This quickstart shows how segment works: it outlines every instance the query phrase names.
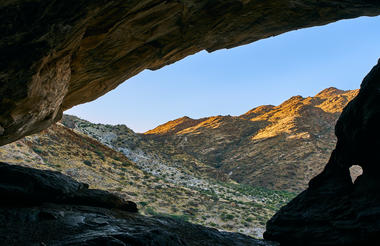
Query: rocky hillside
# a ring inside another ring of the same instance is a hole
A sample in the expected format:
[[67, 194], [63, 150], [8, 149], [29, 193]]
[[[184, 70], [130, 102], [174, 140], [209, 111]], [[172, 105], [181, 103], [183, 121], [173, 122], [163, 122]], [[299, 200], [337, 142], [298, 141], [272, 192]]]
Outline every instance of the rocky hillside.
[[[177, 182], [183, 179], [186, 183], [201, 186], [202, 182], [192, 176], [215, 178], [224, 182], [232, 179], [238, 183], [278, 190], [285, 190], [293, 192], [299, 192], [305, 189], [309, 180], [321, 171], [328, 160], [329, 156], [335, 145], [334, 125], [345, 105], [358, 94], [358, 90], [344, 91], [334, 88], [327, 88], [313, 97], [294, 96], [278, 106], [266, 105], [255, 108], [240, 116], [216, 116], [197, 119], [192, 119], [186, 116], [163, 124], [143, 134], [137, 134], [123, 125], [114, 126], [91, 123], [72, 116], [64, 116], [62, 123], [67, 126], [94, 138], [114, 149], [122, 152], [129, 158], [140, 165], [145, 171], [155, 175], [167, 175], [173, 177], [172, 181]], [[357, 176], [359, 171], [354, 169], [353, 176]], [[178, 173], [182, 173], [182, 178], [178, 180]]]
[[344, 91], [329, 87], [312, 97], [295, 96], [278, 106], [266, 105], [255, 108], [240, 116], [216, 116], [199, 119], [184, 117], [171, 121], [143, 134], [137, 134], [124, 125], [114, 125], [95, 124], [66, 114], [60, 124], [55, 125], [45, 131], [0, 148], [0, 161], [43, 169], [57, 170], [72, 177], [76, 180], [90, 184], [91, 188], [104, 189], [118, 194], [126, 199], [137, 202], [141, 213], [151, 215], [161, 214], [225, 230], [242, 232], [249, 235], [260, 237], [263, 233], [266, 220], [282, 205], [294, 196], [294, 192], [302, 191], [310, 179], [322, 170], [335, 144], [334, 125], [344, 106], [357, 94], [357, 90], [351, 91]]
[[[174, 163], [162, 163], [162, 157], [156, 152], [145, 153], [141, 148], [150, 147], [140, 137], [124, 126], [108, 126], [91, 124], [78, 119], [77, 124], [88, 124], [87, 129], [91, 129], [98, 134], [90, 137], [75, 130], [70, 129], [59, 123], [40, 133], [26, 137], [13, 143], [0, 147], [0, 161], [22, 166], [48, 170], [55, 170], [67, 175], [78, 181], [89, 184], [91, 189], [100, 189], [109, 191], [129, 200], [137, 203], [140, 213], [147, 215], [162, 215], [177, 219], [204, 225], [222, 230], [239, 232], [256, 237], [261, 237], [264, 230], [266, 221], [283, 205], [293, 198], [294, 194], [238, 184], [232, 181], [226, 182], [220, 182], [192, 173], [189, 169], [171, 166]], [[105, 133], [107, 128], [120, 129], [115, 133], [126, 142], [123, 146], [120, 141], [120, 151], [116, 151], [108, 146], [93, 138], [101, 139], [109, 145], [115, 136], [110, 132]]]
[[221, 116], [209, 117], [196, 120], [186, 117], [171, 121], [145, 133], [142, 138], [151, 141], [155, 148], [170, 156], [188, 155], [207, 165], [221, 171], [237, 182], [279, 190], [285, 190], [299, 192], [306, 188], [308, 181], [322, 170], [328, 159], [335, 145], [334, 125], [345, 105], [358, 94], [358, 90], [344, 91], [333, 88], [329, 88], [322, 91], [313, 97], [304, 98], [296, 95], [278, 106], [266, 105], [255, 108], [240, 116]]

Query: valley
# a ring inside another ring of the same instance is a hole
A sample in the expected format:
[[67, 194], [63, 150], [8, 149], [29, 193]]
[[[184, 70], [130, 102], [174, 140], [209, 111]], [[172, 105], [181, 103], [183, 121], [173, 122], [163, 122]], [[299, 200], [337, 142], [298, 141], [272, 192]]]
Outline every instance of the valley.
[[[334, 125], [344, 106], [356, 95], [358, 91], [343, 91], [333, 88], [327, 88], [315, 96], [305, 98], [298, 96], [293, 97], [278, 106], [266, 105], [255, 108], [240, 116], [216, 116], [199, 119], [184, 117], [169, 122], [143, 134], [137, 134], [124, 125], [113, 125], [95, 124], [66, 114], [61, 121], [40, 133], [29, 136], [10, 144], [0, 147], [0, 161], [23, 166], [59, 171], [79, 181], [87, 183], [93, 188], [108, 190], [126, 199], [137, 203], [140, 213], [147, 215], [162, 215], [228, 231], [240, 232], [260, 239], [265, 229], [265, 223], [278, 209], [307, 187], [307, 182], [323, 169], [335, 144]], [[353, 176], [359, 175], [359, 170], [354, 170]]]

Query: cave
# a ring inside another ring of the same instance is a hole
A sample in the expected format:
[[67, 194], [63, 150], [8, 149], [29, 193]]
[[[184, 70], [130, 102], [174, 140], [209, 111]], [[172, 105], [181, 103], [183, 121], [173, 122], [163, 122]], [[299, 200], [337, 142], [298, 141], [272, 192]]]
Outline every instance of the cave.
[[[0, 39], [0, 110], [0, 145], [5, 145], [23, 137], [41, 131], [61, 119], [63, 111], [76, 105], [94, 100], [145, 69], [155, 70], [203, 50], [210, 52], [220, 49], [234, 47], [297, 29], [328, 24], [342, 19], [380, 15], [380, 3], [376, 1], [252, 1], [248, 0], [166, 1], [78, 1], [10, 0], [0, 3], [0, 15], [2, 35]], [[276, 241], [283, 245], [373, 245], [380, 230], [379, 218], [378, 169], [377, 164], [380, 160], [377, 154], [380, 138], [378, 123], [380, 119], [379, 97], [380, 64], [376, 64], [363, 81], [358, 96], [345, 108], [337, 123], [335, 130], [338, 142], [323, 172], [311, 180], [307, 189], [280, 210], [268, 223], [264, 238], [269, 241], [258, 240], [236, 233], [227, 233], [188, 223], [157, 217], [147, 218], [136, 213], [136, 204], [101, 190], [89, 189], [86, 184], [77, 182], [64, 175], [55, 172], [38, 170], [1, 163], [0, 204], [0, 221], [7, 227], [0, 228], [0, 237], [5, 245], [276, 245]], [[363, 173], [352, 183], [349, 168], [354, 165], [362, 166]]]

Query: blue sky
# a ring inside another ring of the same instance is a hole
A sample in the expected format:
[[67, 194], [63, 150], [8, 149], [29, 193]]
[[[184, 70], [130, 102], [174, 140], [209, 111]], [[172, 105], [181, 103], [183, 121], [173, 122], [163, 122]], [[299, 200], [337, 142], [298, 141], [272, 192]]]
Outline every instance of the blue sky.
[[144, 71], [97, 100], [77, 106], [65, 112], [96, 123], [115, 124], [125, 124], [137, 132], [144, 132], [170, 120], [184, 116], [195, 118], [216, 115], [240, 115], [254, 107], [265, 104], [277, 105], [294, 95], [311, 96], [323, 89], [332, 86], [342, 89], [358, 89], [362, 79], [377, 62], [380, 57], [380, 17], [362, 17], [351, 20], [346, 20], [320, 27], [316, 27], [294, 31], [236, 48], [216, 51], [212, 53], [201, 52], [156, 71]]

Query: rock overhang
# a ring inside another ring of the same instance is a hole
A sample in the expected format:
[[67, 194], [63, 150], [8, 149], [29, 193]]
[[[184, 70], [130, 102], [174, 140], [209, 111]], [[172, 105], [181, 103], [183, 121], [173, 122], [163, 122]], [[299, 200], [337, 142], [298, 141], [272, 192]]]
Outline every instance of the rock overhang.
[[121, 83], [145, 69], [158, 69], [202, 50], [213, 51], [224, 48], [231, 48], [296, 29], [327, 24], [341, 19], [380, 15], [380, 1], [300, 1], [288, 0], [260, 1], [256, 0], [158, 1], [149, 0], [139, 1], [105, 0], [85, 1], [8, 0], [0, 4], [0, 19], [2, 34], [0, 41], [0, 76], [1, 80], [0, 93], [0, 145], [6, 144], [24, 136], [42, 130], [60, 119], [63, 111], [73, 106], [93, 100], [115, 88]]

